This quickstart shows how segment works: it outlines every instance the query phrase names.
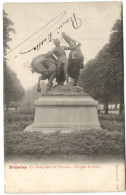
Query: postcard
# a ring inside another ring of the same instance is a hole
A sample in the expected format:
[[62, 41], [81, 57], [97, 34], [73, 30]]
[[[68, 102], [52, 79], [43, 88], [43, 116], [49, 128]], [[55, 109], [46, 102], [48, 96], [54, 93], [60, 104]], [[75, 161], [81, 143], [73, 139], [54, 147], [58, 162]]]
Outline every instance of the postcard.
[[120, 192], [125, 191], [125, 143], [124, 120], [124, 74], [123, 51], [123, 21], [122, 4], [119, 0], [118, 2], [48, 3], [4, 3], [3, 8], [3, 51], [4, 55], [3, 59], [4, 71], [4, 180], [6, 193], [23, 193], [90, 192]]

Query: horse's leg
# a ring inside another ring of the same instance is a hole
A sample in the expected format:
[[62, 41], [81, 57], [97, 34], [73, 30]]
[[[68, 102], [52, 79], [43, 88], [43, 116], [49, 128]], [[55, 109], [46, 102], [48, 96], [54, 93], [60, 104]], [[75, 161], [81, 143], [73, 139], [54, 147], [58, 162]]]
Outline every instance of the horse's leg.
[[67, 71], [68, 67], [68, 59], [64, 64], [64, 70], [66, 83], [67, 85], [69, 82], [69, 76]]
[[56, 77], [56, 73], [52, 73], [49, 78], [48, 80], [46, 92], [50, 90], [53, 84], [52, 82], [55, 77]]
[[40, 82], [41, 80], [41, 76], [39, 76], [38, 80], [37, 91], [40, 92], [41, 92]]
[[77, 79], [74, 79], [74, 81], [73, 86], [77, 86]]
[[74, 80], [73, 86], [77, 86], [78, 78], [79, 80], [80, 73], [78, 73], [78, 74]]
[[56, 80], [58, 84], [59, 86], [60, 84], [60, 76], [62, 65], [62, 64], [59, 60], [56, 68]]

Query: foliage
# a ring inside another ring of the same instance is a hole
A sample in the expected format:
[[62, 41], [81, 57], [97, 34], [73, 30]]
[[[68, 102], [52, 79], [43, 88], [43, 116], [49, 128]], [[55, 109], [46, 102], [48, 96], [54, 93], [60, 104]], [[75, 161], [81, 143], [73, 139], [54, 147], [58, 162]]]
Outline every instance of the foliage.
[[4, 101], [6, 105], [6, 107], [9, 107], [10, 102], [13, 102], [11, 101], [15, 102], [19, 101], [23, 98], [24, 94], [24, 90], [20, 83], [20, 81], [18, 79], [16, 75], [8, 66], [4, 66]]
[[121, 159], [124, 158], [124, 128], [123, 123], [119, 123], [115, 121], [104, 120], [100, 120], [103, 130], [92, 129], [90, 130], [86, 130], [79, 132], [77, 131], [69, 133], [64, 133], [56, 132], [48, 134], [45, 134], [41, 132], [26, 132], [22, 130], [28, 125], [32, 122], [24, 122], [8, 124], [5, 125], [5, 157], [11, 158], [11, 156], [16, 157], [21, 156], [22, 159], [24, 154], [26, 158], [32, 156], [34, 160], [38, 158], [41, 159], [43, 155], [52, 155], [59, 156], [66, 155], [67, 161], [69, 154], [71, 159], [73, 154], [77, 157], [79, 155], [85, 155], [89, 158], [97, 159], [104, 158], [108, 159], [108, 155], [112, 159], [116, 157]]
[[[87, 63], [86, 68], [82, 74], [80, 78], [80, 80], [79, 84], [83, 87], [85, 91], [91, 95], [94, 98], [105, 104], [106, 104], [106, 115], [108, 112], [108, 102], [111, 102], [115, 100], [116, 104], [120, 99], [120, 106], [122, 107], [123, 101], [123, 85], [124, 81], [123, 72], [123, 31], [122, 18], [117, 20], [112, 29], [112, 32], [109, 41], [102, 49], [95, 58], [95, 59], [91, 60]], [[122, 108], [121, 109], [120, 113], [122, 114]]]
[[23, 99], [22, 103], [26, 105], [26, 104], [29, 105], [33, 105], [35, 100], [39, 98], [40, 98], [40, 96], [44, 93], [46, 86], [46, 85], [43, 81], [41, 84], [41, 88], [42, 92], [40, 93], [41, 92], [37, 92], [37, 84], [36, 84], [25, 92], [25, 97]]
[[7, 110], [11, 101], [12, 101], [16, 102], [22, 99], [24, 95], [24, 90], [20, 83], [20, 82], [17, 77], [15, 73], [8, 67], [7, 63], [8, 59], [6, 57], [8, 48], [9, 50], [10, 48], [8, 42], [12, 40], [10, 37], [10, 32], [11, 32], [15, 33], [15, 29], [11, 27], [15, 24], [8, 18], [8, 16], [4, 10], [3, 13], [3, 37], [4, 55], [4, 103], [5, 103]]
[[4, 55], [6, 55], [7, 51], [7, 49], [11, 49], [10, 48], [8, 44], [8, 42], [12, 40], [10, 37], [10, 32], [11, 32], [15, 33], [15, 29], [11, 27], [15, 24], [8, 18], [8, 15], [7, 14], [4, 10], [3, 13], [3, 41], [4, 51]]
[[35, 112], [35, 107], [33, 105], [29, 104], [22, 104], [19, 110], [20, 113], [23, 114], [34, 114]]
[[104, 115], [103, 114], [99, 114], [99, 119], [103, 121], [103, 120], [108, 121], [106, 120], [120, 122], [124, 122], [124, 115], [120, 115], [114, 114], [116, 115], [112, 114]]
[[25, 121], [33, 121], [34, 119], [34, 115], [30, 113], [31, 114], [27, 113], [24, 114], [23, 112], [23, 114], [19, 112], [21, 111], [18, 112], [16, 111], [11, 112], [13, 111], [5, 113], [4, 118], [5, 123], [11, 123]]

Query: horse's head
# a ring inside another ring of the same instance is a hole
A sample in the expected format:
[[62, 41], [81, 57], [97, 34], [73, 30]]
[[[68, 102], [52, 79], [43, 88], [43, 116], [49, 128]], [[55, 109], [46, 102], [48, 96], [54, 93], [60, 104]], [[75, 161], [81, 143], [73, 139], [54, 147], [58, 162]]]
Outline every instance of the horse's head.
[[69, 45], [71, 47], [76, 46], [76, 41], [74, 40], [66, 34], [63, 32], [62, 35], [64, 39]]

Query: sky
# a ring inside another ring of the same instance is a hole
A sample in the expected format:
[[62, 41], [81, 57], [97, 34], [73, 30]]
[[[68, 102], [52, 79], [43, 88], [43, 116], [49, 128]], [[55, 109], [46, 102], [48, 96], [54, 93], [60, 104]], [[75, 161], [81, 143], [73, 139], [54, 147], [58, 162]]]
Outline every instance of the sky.
[[[9, 44], [12, 50], [14, 48], [28, 38], [37, 31], [42, 28], [38, 33], [33, 36], [27, 41], [23, 44], [18, 47], [8, 54], [7, 57], [9, 59], [8, 64], [16, 73], [21, 83], [26, 90], [31, 87], [37, 82], [39, 75], [36, 73], [32, 74], [31, 70], [29, 68], [33, 58], [41, 54], [43, 54], [53, 49], [54, 47], [53, 43], [47, 41], [43, 44], [39, 50], [35, 50], [25, 54], [20, 54], [20, 52], [24, 52], [29, 50], [46, 38], [48, 39], [48, 35], [52, 32], [52, 38], [59, 38], [61, 41], [61, 45], [68, 45], [61, 39], [62, 35], [61, 32], [64, 32], [72, 38], [77, 41], [81, 43], [81, 48], [85, 61], [85, 65], [88, 60], [93, 59], [106, 43], [108, 43], [111, 30], [116, 20], [120, 18], [121, 6], [120, 2], [99, 2], [95, 3], [94, 2], [90, 3], [47, 3], [43, 4], [38, 3], [34, 4], [33, 3], [11, 4], [4, 4], [4, 9], [13, 23], [14, 23], [13, 27], [16, 31], [16, 34], [10, 33], [12, 40]], [[71, 17], [73, 21], [75, 16], [79, 28], [76, 29], [76, 22], [74, 21], [73, 26], [70, 20], [59, 29], [60, 26]], [[43, 27], [46, 25], [47, 25], [44, 29]], [[54, 21], [53, 19], [56, 17]], [[52, 22], [49, 21], [53, 20]]]

